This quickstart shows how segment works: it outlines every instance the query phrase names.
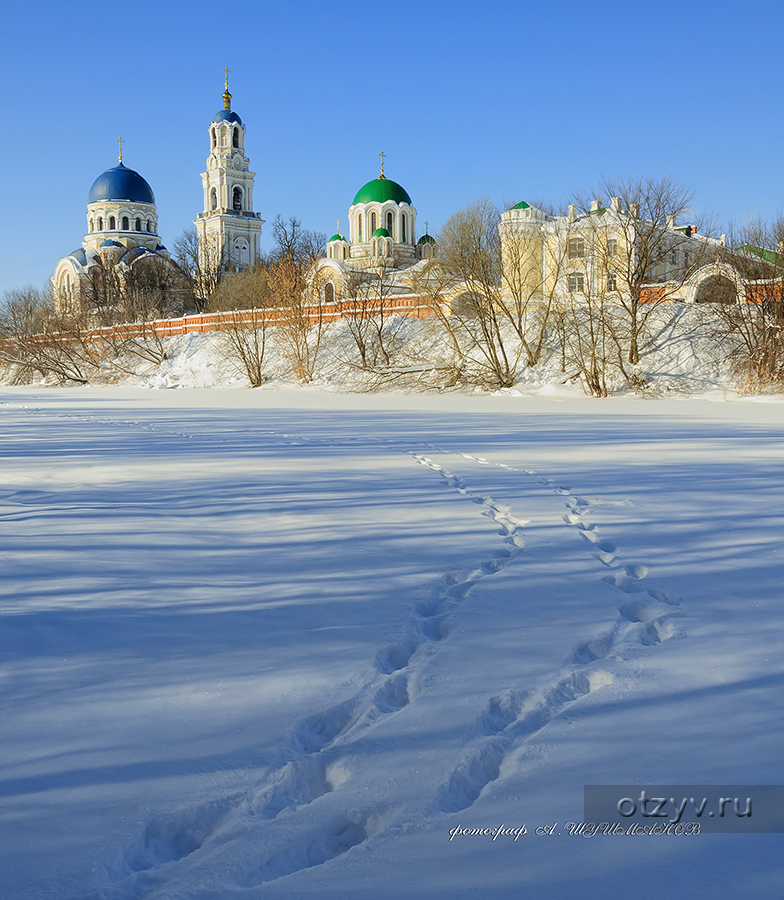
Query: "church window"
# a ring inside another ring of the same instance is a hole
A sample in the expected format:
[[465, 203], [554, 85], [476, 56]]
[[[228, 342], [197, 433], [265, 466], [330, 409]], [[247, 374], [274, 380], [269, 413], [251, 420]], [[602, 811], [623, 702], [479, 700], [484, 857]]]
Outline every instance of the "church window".
[[405, 243], [407, 240], [407, 230], [406, 226], [407, 222], [407, 218], [404, 213], [401, 217], [401, 241]]
[[103, 217], [99, 217], [98, 220], [98, 231], [103, 231], [104, 221], [103, 222]]
[[147, 231], [148, 233], [152, 233], [152, 222], [149, 218], [146, 223], [147, 225]]
[[361, 243], [363, 242], [363, 232], [362, 215], [363, 214], [359, 213], [357, 218], [358, 228], [358, 242]]
[[94, 223], [93, 219], [90, 219], [89, 222], [89, 232], [93, 232], [94, 228]]
[[617, 278], [615, 273], [609, 273], [607, 277], [607, 291], [617, 291]]
[[215, 188], [212, 188], [210, 192], [210, 209], [213, 210], [217, 209], [217, 193]]
[[112, 231], [116, 230], [116, 220], [114, 216], [109, 217], [109, 230]]
[[387, 212], [387, 222], [386, 227], [389, 232], [392, 236], [393, 232], [393, 216], [392, 212]]
[[233, 198], [232, 205], [234, 210], [238, 211], [242, 210], [242, 190], [238, 187], [234, 187], [233, 192]]
[[232, 144], [234, 148], [239, 148], [239, 132], [237, 127], [234, 127], [233, 131], [233, 135]]
[[613, 258], [617, 257], [617, 243], [618, 243], [616, 238], [609, 238], [607, 241], [607, 253], [608, 257]]
[[325, 283], [324, 296], [325, 303], [334, 303], [334, 285], [330, 282]]
[[239, 238], [234, 241], [235, 260], [235, 264], [240, 268], [247, 266], [249, 262], [249, 247], [247, 242], [243, 238]]
[[576, 292], [584, 293], [584, 275], [581, 273], [573, 273], [568, 275], [568, 290], [573, 293]]
[[671, 263], [673, 266], [677, 266], [678, 258], [678, 253], [677, 249], [672, 249], [671, 252]]
[[370, 231], [371, 235], [377, 228], [377, 217], [375, 212], [371, 213]]
[[568, 255], [570, 259], [579, 258], [585, 258], [585, 242], [583, 238], [575, 238], [568, 241]]
[[135, 220], [135, 229], [138, 233], [142, 231], [142, 225], [141, 220], [138, 216]]
[[124, 231], [128, 231], [129, 229], [129, 218], [125, 215], [122, 219], [122, 230]]
[[211, 131], [211, 144], [212, 148], [216, 148], [216, 133], [214, 128], [212, 128]]

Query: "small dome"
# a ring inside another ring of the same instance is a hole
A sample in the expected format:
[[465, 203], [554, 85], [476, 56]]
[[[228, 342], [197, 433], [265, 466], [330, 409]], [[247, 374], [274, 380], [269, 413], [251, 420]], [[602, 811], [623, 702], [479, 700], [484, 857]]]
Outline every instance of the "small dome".
[[88, 203], [112, 200], [147, 203], [154, 205], [155, 201], [152, 190], [144, 178], [136, 172], [119, 163], [116, 167], [107, 170], [96, 179], [89, 192]]
[[347, 239], [343, 236], [338, 233], [334, 235], [329, 239], [328, 243], [335, 241], [343, 241], [347, 243], [348, 243]]
[[353, 204], [375, 202], [382, 203], [391, 200], [398, 204], [403, 203], [412, 205], [411, 198], [404, 188], [393, 180], [387, 179], [383, 175], [363, 185], [357, 193], [354, 199]]
[[69, 256], [73, 258], [83, 266], [86, 266], [87, 262], [86, 254], [84, 248], [79, 248], [72, 252]]
[[116, 241], [107, 239], [101, 243], [100, 247], [105, 248], [110, 248], [114, 247], [123, 248], [122, 244]]
[[523, 201], [522, 201], [510, 208], [513, 209], [526, 209], [530, 208], [530, 206], [527, 202]]
[[436, 240], [430, 235], [426, 233], [420, 237], [420, 238], [417, 242], [418, 245], [425, 244], [436, 244]]
[[213, 118], [213, 123], [227, 122], [234, 123], [241, 125], [243, 124], [239, 115], [235, 112], [231, 110], [221, 109]]
[[372, 237], [391, 237], [390, 231], [383, 227], [379, 227], [372, 233]]

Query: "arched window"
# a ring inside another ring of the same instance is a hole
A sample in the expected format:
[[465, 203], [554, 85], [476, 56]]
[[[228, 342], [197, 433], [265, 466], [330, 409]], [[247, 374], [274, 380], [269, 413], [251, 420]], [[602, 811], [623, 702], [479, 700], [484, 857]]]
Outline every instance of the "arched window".
[[401, 219], [401, 242], [405, 243], [407, 240], [406, 214], [402, 214]]
[[152, 222], [149, 218], [146, 223], [147, 227], [147, 231], [148, 233], [152, 233]]
[[103, 217], [99, 217], [98, 220], [98, 231], [103, 231], [104, 222]]
[[129, 229], [129, 217], [125, 216], [122, 219], [122, 230], [124, 231], [128, 231]]
[[210, 192], [210, 210], [217, 210], [217, 193], [215, 188], [212, 188]]
[[234, 187], [233, 191], [232, 206], [235, 211], [239, 211], [242, 210], [242, 190], [238, 187]]
[[330, 282], [326, 282], [324, 290], [324, 297], [325, 303], [334, 303], [334, 285]]
[[377, 220], [376, 213], [372, 211], [371, 216], [370, 231], [371, 235], [377, 228]]
[[116, 230], [116, 220], [114, 216], [109, 217], [109, 230], [112, 231]]
[[216, 134], [214, 126], [211, 130], [211, 144], [212, 148], [216, 148]]
[[91, 220], [90, 218], [88, 228], [89, 226], [89, 232], [93, 232], [94, 228], [94, 222], [92, 218]]
[[390, 235], [394, 235], [393, 228], [393, 215], [391, 211], [387, 213], [386, 221], [387, 221], [386, 227], [390, 234]]
[[249, 262], [249, 247], [247, 241], [242, 238], [237, 238], [234, 243], [234, 248], [235, 264], [240, 268], [247, 266]]
[[142, 227], [141, 220], [138, 216], [135, 220], [135, 230], [138, 232], [142, 232]]
[[239, 148], [239, 132], [237, 127], [235, 125], [233, 132], [232, 144], [234, 148]]
[[357, 217], [358, 233], [358, 242], [361, 243], [363, 242], [363, 232], [362, 215], [360, 212]]

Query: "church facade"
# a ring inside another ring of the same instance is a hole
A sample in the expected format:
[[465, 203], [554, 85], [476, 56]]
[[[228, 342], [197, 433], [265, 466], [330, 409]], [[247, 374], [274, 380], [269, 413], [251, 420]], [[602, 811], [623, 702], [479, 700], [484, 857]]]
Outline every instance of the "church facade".
[[179, 275], [167, 249], [162, 243], [158, 231], [157, 209], [152, 188], [139, 173], [125, 166], [121, 150], [118, 165], [103, 172], [94, 182], [89, 191], [86, 213], [87, 229], [81, 247], [57, 261], [51, 282], [56, 306], [61, 313], [70, 310], [93, 310], [114, 305], [126, 286], [143, 272], [147, 279], [164, 277], [174, 283]]
[[417, 211], [407, 191], [398, 183], [386, 177], [383, 164], [384, 153], [380, 175], [362, 186], [357, 192], [348, 211], [348, 238], [338, 231], [327, 242], [326, 257], [316, 262], [309, 279], [314, 299], [329, 303], [367, 290], [369, 284], [374, 284], [373, 294], [377, 296], [380, 290], [387, 295], [410, 294], [418, 276], [422, 274], [423, 262], [437, 257], [437, 243], [426, 231], [417, 241]]

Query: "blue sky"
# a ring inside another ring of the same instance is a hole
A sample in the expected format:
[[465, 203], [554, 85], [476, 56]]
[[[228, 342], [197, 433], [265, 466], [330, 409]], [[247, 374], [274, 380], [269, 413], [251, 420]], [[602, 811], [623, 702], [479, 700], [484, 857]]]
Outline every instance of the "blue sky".
[[124, 137], [124, 163], [142, 174], [155, 190], [162, 240], [169, 247], [202, 208], [201, 175], [208, 149], [207, 125], [221, 105], [223, 66], [229, 66], [233, 106], [247, 126], [246, 149], [256, 175], [255, 207], [269, 223], [278, 214], [299, 216], [305, 226], [332, 234], [361, 185], [378, 174], [378, 151], [387, 153], [386, 174], [406, 187], [417, 207], [420, 234], [426, 219], [435, 232], [451, 213], [484, 194], [497, 201], [542, 198], [561, 203], [571, 192], [587, 190], [603, 176], [671, 176], [695, 189], [695, 211], [712, 210], [723, 222], [775, 217], [784, 206], [781, 160], [784, 126], [778, 95], [784, 3], [778, 2], [557, 2], [341, 2], [257, 3], [139, 2], [133, 4], [75, 5], [49, 2], [14, 4], [5, 11], [0, 46], [3, 133], [0, 150], [4, 202], [0, 211], [0, 291], [48, 279], [58, 258], [81, 245], [89, 186], [102, 171], [116, 164], [117, 136]]

